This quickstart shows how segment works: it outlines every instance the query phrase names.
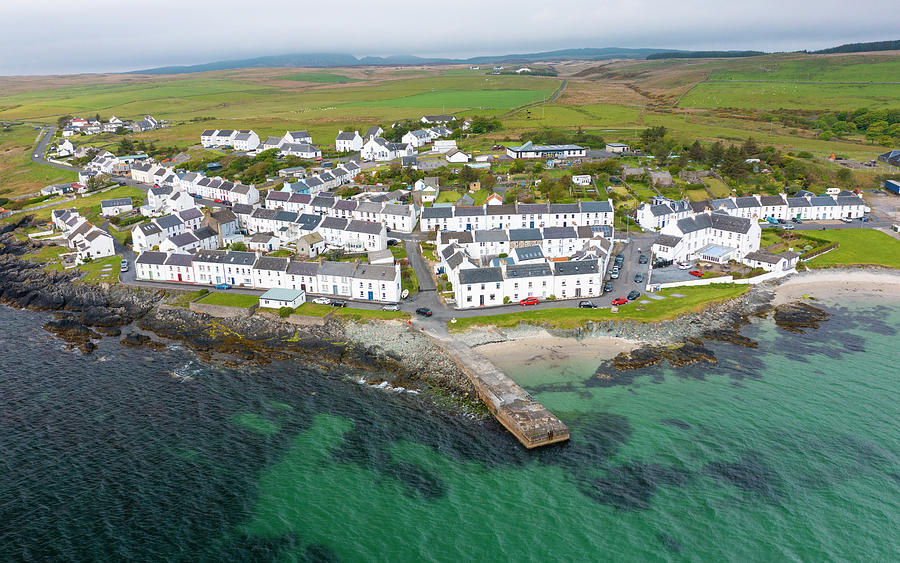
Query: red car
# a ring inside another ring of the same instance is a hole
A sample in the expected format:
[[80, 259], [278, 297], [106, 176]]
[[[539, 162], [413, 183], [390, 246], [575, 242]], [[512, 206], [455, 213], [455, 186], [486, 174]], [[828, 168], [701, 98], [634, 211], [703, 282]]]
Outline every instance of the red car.
[[698, 270], [691, 270], [689, 273], [690, 275], [698, 277], [698, 278], [703, 276], [703, 272]]
[[521, 302], [518, 303], [522, 306], [536, 305], [539, 304], [539, 299], [535, 297], [530, 297], [519, 301]]
[[616, 306], [623, 305], [628, 303], [628, 299], [624, 298], [625, 297], [620, 297], [612, 300], [612, 305]]

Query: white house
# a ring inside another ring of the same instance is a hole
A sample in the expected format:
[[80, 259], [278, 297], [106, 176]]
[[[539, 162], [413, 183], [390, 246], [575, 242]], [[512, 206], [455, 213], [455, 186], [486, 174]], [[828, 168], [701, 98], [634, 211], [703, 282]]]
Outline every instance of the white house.
[[549, 158], [557, 159], [572, 158], [578, 158], [586, 156], [586, 148], [575, 145], [535, 145], [529, 141], [518, 147], [507, 147], [507, 155], [513, 158], [517, 159], [540, 158], [544, 159]]
[[606, 152], [617, 154], [619, 154], [630, 151], [630, 147], [626, 144], [620, 143], [607, 143], [605, 147]]
[[260, 145], [260, 140], [258, 134], [251, 130], [242, 130], [236, 134], [233, 140], [233, 148], [238, 151], [255, 151]]
[[403, 156], [411, 156], [416, 153], [414, 149], [411, 145], [404, 143], [397, 143], [389, 142], [381, 137], [376, 137], [367, 141], [363, 146], [360, 152], [360, 156], [363, 160], [370, 161], [389, 161], [394, 160]]
[[361, 150], [363, 145], [363, 140], [358, 131], [349, 132], [345, 132], [341, 130], [336, 137], [335, 144], [337, 152], [355, 152]]
[[122, 213], [129, 212], [133, 210], [132, 198], [129, 197], [125, 198], [118, 198], [107, 200], [101, 200], [101, 216], [110, 217], [118, 215]]
[[721, 210], [701, 213], [669, 223], [660, 230], [665, 236], [658, 237], [652, 247], [653, 253], [663, 260], [682, 261], [696, 259], [719, 263], [726, 263], [730, 260], [742, 261], [747, 254], [759, 250], [761, 231], [758, 221], [743, 217], [736, 217]]
[[379, 126], [376, 125], [369, 127], [364, 137], [364, 143], [372, 139], [383, 136], [384, 130]]
[[432, 152], [441, 154], [445, 154], [453, 150], [457, 149], [457, 145], [456, 140], [436, 140], [433, 145]]
[[650, 202], [642, 203], [637, 209], [635, 213], [635, 217], [639, 225], [643, 228], [649, 230], [659, 230], [673, 222], [693, 215], [693, 210], [688, 200], [673, 201], [666, 198], [656, 197]]
[[275, 309], [288, 308], [295, 309], [305, 302], [305, 292], [302, 290], [298, 290], [278, 288], [272, 288], [260, 296], [260, 307]]
[[592, 179], [590, 175], [572, 175], [572, 184], [582, 186], [587, 186], [591, 185], [591, 181]]
[[168, 237], [163, 235], [162, 230], [153, 222], [135, 226], [132, 230], [132, 242], [134, 251], [140, 253], [158, 246]]
[[310, 144], [306, 143], [284, 143], [280, 145], [280, 153], [285, 156], [296, 156], [305, 159], [319, 159], [323, 156], [321, 150]]
[[458, 149], [452, 149], [445, 154], [445, 159], [450, 163], [466, 163], [470, 161], [471, 157], [470, 155]]
[[402, 142], [411, 145], [415, 148], [419, 148], [428, 144], [432, 141], [432, 136], [428, 131], [421, 129], [408, 131], [401, 139]]
[[67, 157], [73, 155], [75, 152], [75, 148], [73, 144], [69, 139], [66, 138], [57, 145], [56, 157]]
[[300, 131], [287, 131], [282, 138], [282, 142], [285, 144], [312, 144], [312, 136], [305, 130]]

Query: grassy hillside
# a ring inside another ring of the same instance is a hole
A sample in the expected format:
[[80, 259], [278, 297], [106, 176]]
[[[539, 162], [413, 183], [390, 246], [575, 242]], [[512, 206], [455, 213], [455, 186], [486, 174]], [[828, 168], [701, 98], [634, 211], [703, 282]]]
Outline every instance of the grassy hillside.
[[829, 57], [809, 57], [801, 60], [769, 61], [759, 61], [748, 64], [715, 70], [710, 76], [710, 80], [761, 80], [784, 81], [845, 82], [900, 82], [900, 59], [895, 58], [882, 60], [869, 56], [831, 56]]
[[867, 106], [872, 109], [896, 107], [900, 104], [900, 84], [821, 84], [787, 83], [704, 82], [695, 87], [679, 102], [679, 107], [769, 109], [839, 110], [844, 109], [851, 110]]

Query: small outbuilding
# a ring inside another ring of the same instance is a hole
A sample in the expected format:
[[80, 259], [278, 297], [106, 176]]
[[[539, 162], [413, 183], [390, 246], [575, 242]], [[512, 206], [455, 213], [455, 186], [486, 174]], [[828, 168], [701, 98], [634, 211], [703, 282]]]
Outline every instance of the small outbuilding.
[[272, 288], [265, 292], [260, 298], [260, 307], [273, 309], [290, 308], [295, 308], [305, 303], [306, 296], [305, 291], [279, 288]]

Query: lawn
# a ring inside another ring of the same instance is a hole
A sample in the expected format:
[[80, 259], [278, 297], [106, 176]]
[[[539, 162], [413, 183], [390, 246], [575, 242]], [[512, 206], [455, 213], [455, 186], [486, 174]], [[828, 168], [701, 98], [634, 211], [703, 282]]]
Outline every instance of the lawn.
[[0, 187], [2, 191], [0, 197], [5, 197], [29, 194], [39, 191], [42, 187], [53, 184], [76, 181], [78, 177], [76, 173], [34, 163], [31, 160], [38, 132], [32, 126], [21, 125], [0, 130]]
[[697, 287], [682, 287], [660, 291], [659, 295], [666, 296], [676, 293], [686, 296], [681, 298], [669, 297], [660, 301], [653, 301], [646, 305], [640, 305], [635, 302], [619, 307], [619, 313], [612, 313], [610, 309], [577, 309], [577, 301], [572, 301], [570, 306], [551, 309], [542, 309], [478, 317], [468, 317], [458, 318], [456, 323], [449, 323], [448, 327], [453, 332], [464, 331], [474, 326], [493, 326], [509, 328], [525, 323], [563, 329], [569, 329], [581, 326], [588, 321], [619, 320], [633, 320], [643, 322], [652, 322], [670, 319], [682, 314], [699, 311], [710, 304], [734, 298], [748, 291], [749, 287], [745, 285], [723, 284], [713, 284], [709, 286]]
[[701, 201], [709, 198], [709, 194], [703, 189], [694, 189], [690, 190], [686, 190], [685, 193], [690, 201]]
[[895, 268], [900, 268], [900, 241], [882, 232], [870, 229], [843, 229], [837, 230], [815, 231], [814, 237], [839, 243], [839, 247], [815, 258], [809, 262], [810, 267], [823, 268], [833, 266], [863, 265], [884, 266]]
[[87, 262], [77, 267], [77, 269], [85, 273], [83, 281], [92, 283], [96, 282], [117, 283], [121, 265], [121, 257], [116, 255]]
[[214, 292], [199, 300], [199, 303], [214, 305], [226, 306], [242, 308], [248, 308], [258, 304], [259, 300], [259, 296], [235, 293], [219, 292]]
[[451, 188], [447, 187], [442, 189], [439, 193], [436, 199], [435, 203], [454, 203], [460, 198], [462, 194]]
[[187, 308], [191, 302], [209, 293], [209, 289], [201, 289], [199, 290], [183, 293], [179, 295], [169, 302], [172, 305]]
[[731, 188], [721, 180], [716, 178], [708, 177], [703, 179], [711, 193], [717, 198], [724, 198], [730, 196], [731, 192]]
[[72, 201], [67, 201], [55, 206], [34, 211], [35, 218], [39, 220], [49, 220], [54, 209], [63, 209], [76, 207], [82, 215], [88, 220], [96, 222], [98, 226], [102, 219], [99, 217], [100, 209], [100, 202], [104, 200], [125, 197], [132, 197], [136, 204], [144, 202], [145, 193], [138, 188], [129, 186], [120, 186], [107, 191], [91, 194], [84, 197], [80, 197]]

